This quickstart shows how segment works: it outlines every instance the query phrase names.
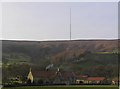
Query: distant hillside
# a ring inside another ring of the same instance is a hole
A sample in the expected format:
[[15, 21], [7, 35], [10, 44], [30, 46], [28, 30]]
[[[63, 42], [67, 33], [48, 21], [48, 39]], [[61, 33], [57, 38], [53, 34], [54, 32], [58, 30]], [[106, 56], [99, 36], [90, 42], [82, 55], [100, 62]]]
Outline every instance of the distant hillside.
[[[84, 74], [89, 74], [95, 71], [96, 70], [98, 70], [99, 73], [97, 74], [101, 75], [99, 71], [102, 69], [103, 73], [104, 71], [111, 71], [112, 74], [113, 70], [116, 76], [117, 72], [117, 68], [118, 58], [117, 52], [118, 48], [118, 41], [116, 40], [85, 40], [67, 41], [16, 41], [4, 40], [3, 42], [2, 40], [3, 56], [3, 63], [7, 63], [12, 64], [16, 63], [20, 64], [25, 63], [35, 67], [35, 66], [39, 66], [39, 69], [44, 70], [48, 65], [52, 64], [54, 65], [53, 70], [59, 67], [60, 68], [66, 71], [76, 71], [80, 72]], [[103, 75], [105, 74], [101, 74]]]

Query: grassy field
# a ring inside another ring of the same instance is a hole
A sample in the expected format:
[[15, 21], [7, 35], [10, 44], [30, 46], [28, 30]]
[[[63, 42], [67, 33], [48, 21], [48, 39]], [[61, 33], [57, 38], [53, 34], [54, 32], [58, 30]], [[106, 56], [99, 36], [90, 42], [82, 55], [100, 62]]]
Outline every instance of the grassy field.
[[4, 88], [1, 89], [119, 89], [118, 86], [96, 86], [92, 85], [94, 86], [90, 85], [92, 86], [51, 86], [53, 87], [49, 86], [32, 86], [18, 87]]

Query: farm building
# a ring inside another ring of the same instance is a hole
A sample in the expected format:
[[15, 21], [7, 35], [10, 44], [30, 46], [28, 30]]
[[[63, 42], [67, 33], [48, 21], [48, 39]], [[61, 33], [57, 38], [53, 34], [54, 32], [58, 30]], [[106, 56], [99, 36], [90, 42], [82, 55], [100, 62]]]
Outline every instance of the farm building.
[[74, 83], [76, 79], [75, 77], [76, 77], [74, 73], [72, 72], [68, 72], [57, 70], [59, 71], [34, 71], [32, 72], [34, 79], [34, 81], [40, 81], [40, 79], [43, 83], [47, 84], [45, 83], [52, 84], [50, 83], [55, 84], [61, 84], [59, 83], [65, 84]]
[[[41, 84], [69, 84], [67, 85], [72, 84], [108, 84], [108, 83], [107, 79], [104, 77], [89, 77], [86, 75], [80, 75], [80, 73], [67, 71], [61, 71], [59, 68], [57, 71], [53, 71], [49, 70], [45, 71], [34, 71], [36, 70], [32, 71], [30, 70], [28, 78], [29, 78], [30, 80], [32, 75], [32, 80], [34, 76], [34, 80], [31, 81], [34, 81], [34, 83]], [[115, 77], [109, 84], [117, 84], [117, 80]]]
[[87, 80], [88, 84], [99, 84], [103, 82], [103, 81], [107, 79], [104, 77], [88, 77]]
[[83, 75], [76, 75], [76, 84], [86, 84], [87, 82], [86, 81], [88, 77], [89, 76]]

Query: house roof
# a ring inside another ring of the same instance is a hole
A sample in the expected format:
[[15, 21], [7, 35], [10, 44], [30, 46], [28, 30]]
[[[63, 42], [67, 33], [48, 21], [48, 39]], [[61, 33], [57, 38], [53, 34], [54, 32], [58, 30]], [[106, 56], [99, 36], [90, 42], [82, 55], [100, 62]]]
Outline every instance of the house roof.
[[104, 77], [88, 77], [88, 79], [86, 80], [93, 81], [102, 81], [106, 78]]
[[48, 71], [50, 72], [46, 71], [33, 71], [33, 77], [40, 78], [50, 78], [54, 76], [55, 74], [55, 72], [53, 71]]
[[84, 79], [85, 81], [88, 77], [89, 76], [83, 75], [77, 75], [75, 76], [79, 79]]
[[58, 75], [59, 75], [64, 78], [73, 77], [75, 75], [71, 72], [63, 72], [65, 71], [59, 72], [57, 75], [57, 72], [53, 71], [33, 71], [32, 74], [33, 72], [33, 77], [38, 78], [53, 78], [57, 76]]

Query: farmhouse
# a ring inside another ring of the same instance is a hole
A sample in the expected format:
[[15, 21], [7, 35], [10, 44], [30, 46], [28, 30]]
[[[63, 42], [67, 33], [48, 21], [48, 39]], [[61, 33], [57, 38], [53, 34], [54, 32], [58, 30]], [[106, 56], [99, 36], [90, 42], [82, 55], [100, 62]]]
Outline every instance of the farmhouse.
[[[67, 71], [61, 71], [58, 67], [58, 70], [56, 71], [49, 70], [45, 71], [34, 71], [36, 70], [32, 71], [30, 70], [29, 74], [28, 75], [28, 79], [30, 79], [32, 84], [33, 80], [33, 76], [34, 78], [34, 83], [39, 84], [69, 84], [67, 85], [72, 84], [107, 84], [106, 80], [107, 81], [108, 80], [104, 77], [89, 77], [85, 75], [80, 75], [80, 73]], [[117, 81], [116, 78], [112, 80], [113, 84], [116, 84]]]
[[87, 80], [88, 84], [99, 84], [103, 82], [106, 78], [104, 77], [88, 77]]
[[87, 83], [86, 79], [87, 81], [88, 76], [84, 75], [76, 75], [77, 80], [76, 78], [76, 84], [86, 84]]
[[33, 71], [32, 73], [34, 77], [34, 82], [37, 81], [41, 80], [44, 84], [62, 84], [60, 83], [64, 84], [67, 84], [75, 82], [76, 78], [75, 79], [75, 74], [72, 72], [68, 72], [57, 70], [59, 71]]

